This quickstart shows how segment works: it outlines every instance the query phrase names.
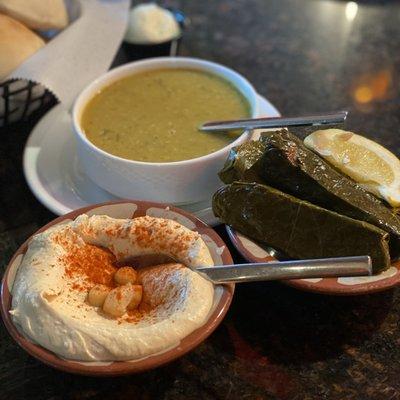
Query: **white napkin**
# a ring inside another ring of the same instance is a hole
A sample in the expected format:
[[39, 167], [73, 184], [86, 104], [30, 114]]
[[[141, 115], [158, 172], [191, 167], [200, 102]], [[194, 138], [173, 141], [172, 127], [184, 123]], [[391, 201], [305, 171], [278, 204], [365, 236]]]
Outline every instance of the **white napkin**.
[[126, 29], [130, 0], [75, 0], [77, 7], [73, 7], [72, 0], [66, 3], [70, 8], [80, 8], [78, 17], [65, 29], [52, 39], [41, 49], [26, 61], [11, 74], [9, 78], [26, 79], [40, 83], [53, 92], [65, 107], [69, 110], [80, 91], [97, 77], [108, 70], [122, 40]]

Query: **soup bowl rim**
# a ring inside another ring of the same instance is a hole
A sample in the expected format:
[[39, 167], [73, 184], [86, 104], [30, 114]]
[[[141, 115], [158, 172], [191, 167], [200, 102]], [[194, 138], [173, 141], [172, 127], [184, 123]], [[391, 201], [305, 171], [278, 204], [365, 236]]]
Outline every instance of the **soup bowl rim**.
[[[81, 117], [88, 103], [100, 89], [105, 87], [127, 76], [142, 72], [146, 70], [167, 69], [191, 69], [191, 65], [196, 70], [204, 71], [223, 78], [233, 85], [242, 95], [246, 100], [250, 108], [250, 118], [256, 117], [259, 112], [259, 107], [257, 99], [257, 93], [254, 87], [244, 76], [232, 69], [221, 64], [199, 58], [187, 57], [155, 57], [143, 60], [131, 62], [110, 70], [96, 79], [91, 83], [79, 94], [74, 103], [72, 111], [72, 117], [73, 131], [78, 138], [87, 146], [92, 150], [107, 158], [120, 162], [128, 164], [135, 164], [145, 166], [163, 167], [170, 166], [182, 166], [195, 163], [202, 162], [223, 156], [233, 147], [242, 143], [251, 138], [251, 130], [245, 130], [238, 138], [219, 149], [213, 152], [197, 157], [178, 161], [160, 162], [140, 161], [117, 156], [102, 149], [89, 140], [81, 127]], [[240, 87], [244, 87], [248, 94], [243, 93]], [[209, 70], [214, 68], [218, 70], [221, 74]], [[136, 68], [140, 70], [135, 72]]]

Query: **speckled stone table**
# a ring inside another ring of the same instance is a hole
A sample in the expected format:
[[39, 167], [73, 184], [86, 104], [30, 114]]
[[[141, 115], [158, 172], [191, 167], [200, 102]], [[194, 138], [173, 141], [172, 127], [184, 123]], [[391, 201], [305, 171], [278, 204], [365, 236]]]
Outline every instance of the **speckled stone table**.
[[[400, 399], [400, 289], [395, 289], [379, 294], [351, 298], [321, 296], [297, 291], [278, 283], [257, 283], [238, 286], [230, 311], [222, 324], [210, 338], [191, 353], [167, 366], [140, 375], [109, 379], [98, 379], [68, 375], [49, 368], [29, 356], [14, 343], [2, 324], [0, 330], [0, 400], [111, 399], [249, 399]], [[180, 0], [166, 3], [183, 9], [191, 19], [191, 25], [185, 33], [181, 54], [214, 60], [234, 68], [248, 77], [262, 95], [266, 96], [285, 116], [340, 109], [351, 110], [347, 127], [377, 140], [400, 155], [399, 103], [400, 31], [400, 3], [395, 1], [364, 1], [359, 3], [325, 0], [252, 0], [198, 1]], [[24, 143], [39, 114], [25, 123], [1, 130], [0, 161], [0, 256], [2, 269], [18, 245], [39, 227], [54, 217], [31, 194], [23, 178], [21, 160]], [[116, 64], [125, 58], [119, 53]], [[217, 230], [224, 235], [223, 226]]]

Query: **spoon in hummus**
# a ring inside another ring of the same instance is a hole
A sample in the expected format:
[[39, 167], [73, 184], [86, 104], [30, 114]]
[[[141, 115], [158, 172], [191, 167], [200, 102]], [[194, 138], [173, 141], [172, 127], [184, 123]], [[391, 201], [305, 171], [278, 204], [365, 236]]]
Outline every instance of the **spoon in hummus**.
[[[198, 273], [205, 278], [215, 284], [228, 283], [234, 283], [260, 281], [283, 280], [313, 278], [339, 277], [358, 276], [368, 276], [372, 274], [372, 264], [370, 256], [356, 256], [352, 257], [346, 257], [288, 261], [276, 262], [239, 264], [205, 267], [192, 268], [192, 270]], [[167, 256], [161, 255], [150, 255], [135, 257], [134, 263], [140, 267], [158, 264], [177, 261]]]

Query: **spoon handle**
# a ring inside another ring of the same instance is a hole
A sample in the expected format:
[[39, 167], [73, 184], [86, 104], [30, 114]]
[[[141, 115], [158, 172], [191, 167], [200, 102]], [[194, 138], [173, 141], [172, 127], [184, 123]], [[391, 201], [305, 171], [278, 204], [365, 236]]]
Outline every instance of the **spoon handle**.
[[260, 263], [256, 263], [229, 265], [210, 267], [202, 267], [194, 270], [198, 272], [214, 283], [245, 282], [314, 278], [372, 275], [372, 265], [370, 256], [357, 256], [355, 257], [347, 257], [291, 261]]
[[284, 117], [264, 118], [246, 119], [227, 121], [218, 121], [208, 122], [199, 127], [200, 130], [205, 132], [222, 131], [241, 129], [280, 128], [278, 127], [316, 125], [336, 124], [343, 123], [347, 117], [348, 111], [337, 111], [339, 112], [334, 112], [317, 115], [298, 117]]

